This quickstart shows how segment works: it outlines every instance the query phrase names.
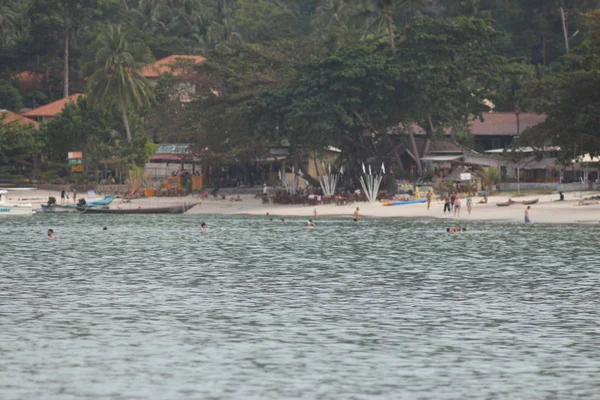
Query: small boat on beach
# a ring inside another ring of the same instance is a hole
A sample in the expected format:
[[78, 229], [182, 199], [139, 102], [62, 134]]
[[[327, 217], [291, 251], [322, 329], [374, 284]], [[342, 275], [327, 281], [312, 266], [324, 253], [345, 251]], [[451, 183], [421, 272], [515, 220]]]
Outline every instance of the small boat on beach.
[[[60, 212], [76, 212], [79, 205], [77, 204], [62, 205], [56, 204], [52, 204], [48, 205], [41, 205], [41, 210], [44, 212], [49, 212], [53, 213]], [[110, 205], [115, 198], [114, 196], [108, 196], [104, 198], [99, 200], [98, 200], [85, 204], [85, 207], [101, 207]]]
[[181, 214], [186, 212], [195, 206], [201, 203], [191, 203], [189, 204], [162, 207], [146, 208], [115, 208], [91, 206], [77, 206], [75, 210], [82, 214]]
[[12, 216], [13, 215], [30, 215], [34, 214], [33, 208], [32, 204], [14, 204], [6, 202], [6, 196], [8, 192], [7, 190], [0, 190], [0, 216], [8, 215]]
[[381, 204], [384, 206], [392, 206], [401, 205], [418, 204], [425, 203], [428, 201], [425, 199], [417, 199], [419, 200], [415, 200], [395, 201], [387, 201]]
[[538, 203], [539, 199], [528, 200], [522, 201], [514, 201], [510, 199], [508, 200], [510, 201], [504, 202], [496, 203], [497, 206], [502, 206], [500, 207], [508, 206], [516, 204], [527, 205], [532, 205]]

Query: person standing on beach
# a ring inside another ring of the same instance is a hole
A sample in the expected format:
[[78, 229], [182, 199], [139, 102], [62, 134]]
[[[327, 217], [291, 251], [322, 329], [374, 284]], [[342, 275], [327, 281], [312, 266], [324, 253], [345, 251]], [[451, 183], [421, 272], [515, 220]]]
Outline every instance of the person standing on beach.
[[468, 212], [468, 214], [471, 214], [472, 209], [473, 205], [473, 200], [471, 195], [469, 195], [466, 200], [466, 204]]
[[446, 212], [447, 209], [449, 213], [450, 212], [451, 212], [450, 204], [450, 200], [448, 195], [446, 195], [444, 205], [444, 215]]
[[530, 218], [529, 211], [531, 207], [529, 206], [528, 205], [524, 212], [524, 221], [525, 223], [529, 223], [531, 222]]
[[457, 194], [454, 201], [454, 216], [456, 216], [460, 217], [460, 211], [461, 205], [460, 198]]
[[66, 190], [63, 188], [61, 191], [61, 204], [64, 204], [66, 200], [67, 194]]
[[359, 217], [360, 215], [359, 211], [359, 207], [356, 207], [356, 208], [353, 214], [354, 216], [354, 221], [357, 222], [358, 222]]
[[454, 208], [454, 204], [457, 198], [457, 193], [453, 190], [450, 195], [450, 207], [451, 213]]
[[73, 192], [73, 198], [74, 202], [77, 202], [77, 191], [74, 187]]
[[426, 196], [427, 200], [427, 210], [431, 209], [430, 208], [430, 205], [432, 200], [432, 196], [433, 196], [431, 189], [430, 189], [427, 194]]

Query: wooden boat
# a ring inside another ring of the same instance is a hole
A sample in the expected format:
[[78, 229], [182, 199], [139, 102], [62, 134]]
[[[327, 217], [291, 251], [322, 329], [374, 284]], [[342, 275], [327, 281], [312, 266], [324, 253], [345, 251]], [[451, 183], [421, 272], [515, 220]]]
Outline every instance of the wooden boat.
[[425, 203], [428, 201], [425, 199], [418, 199], [420, 200], [416, 200], [396, 201], [388, 201], [383, 203], [384, 206], [392, 206], [401, 205], [416, 204]]
[[83, 214], [181, 214], [186, 212], [195, 206], [201, 203], [192, 203], [188, 204], [164, 207], [146, 208], [127, 208], [121, 209], [119, 208], [113, 209], [106, 207], [89, 207], [85, 206], [81, 207], [76, 207], [77, 211]]
[[[54, 213], [59, 212], [75, 212], [79, 210], [77, 210], [78, 204], [61, 205], [59, 204], [54, 204], [50, 205], [41, 205], [41, 210], [44, 212], [50, 212]], [[92, 207], [96, 208], [106, 206], [108, 206], [116, 198], [113, 196], [108, 196], [102, 199], [90, 202], [84, 205], [84, 207]]]
[[528, 200], [524, 201], [514, 201], [510, 199], [508, 200], [510, 201], [506, 202], [496, 203], [497, 206], [501, 206], [501, 207], [505, 206], [509, 206], [514, 204], [531, 205], [538, 203], [539, 199]]

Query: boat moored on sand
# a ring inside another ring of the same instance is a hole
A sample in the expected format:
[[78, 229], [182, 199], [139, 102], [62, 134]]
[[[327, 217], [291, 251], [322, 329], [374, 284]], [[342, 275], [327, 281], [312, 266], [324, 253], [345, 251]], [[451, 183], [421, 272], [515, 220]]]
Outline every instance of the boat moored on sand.
[[516, 204], [528, 205], [532, 205], [538, 203], [539, 199], [528, 200], [522, 201], [514, 201], [511, 199], [510, 199], [506, 202], [504, 202], [496, 203], [497, 206], [508, 206]]
[[105, 198], [87, 203], [83, 204], [76, 204], [62, 205], [54, 203], [51, 204], [41, 205], [41, 210], [44, 212], [56, 213], [57, 212], [74, 212], [78, 211], [76, 207], [102, 207], [110, 205], [115, 198], [114, 196], [107, 196]]
[[8, 191], [3, 189], [0, 192], [0, 216], [6, 215], [10, 216], [15, 215], [29, 215], [34, 214], [33, 208], [32, 204], [17, 204], [9, 203], [6, 198]]
[[201, 203], [188, 203], [190, 204], [175, 205], [162, 207], [142, 208], [141, 207], [135, 208], [119, 208], [80, 206], [76, 207], [77, 211], [83, 214], [182, 214]]

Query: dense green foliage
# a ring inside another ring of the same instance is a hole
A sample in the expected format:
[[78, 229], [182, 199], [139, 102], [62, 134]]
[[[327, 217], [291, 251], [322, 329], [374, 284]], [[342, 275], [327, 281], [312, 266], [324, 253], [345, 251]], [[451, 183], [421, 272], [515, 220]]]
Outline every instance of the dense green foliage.
[[[599, 34], [598, 0], [84, 0], [0, 0], [0, 107], [17, 111], [38, 106], [74, 92], [87, 92], [95, 109], [86, 104], [75, 106], [40, 130], [46, 144], [43, 160], [64, 161], [64, 152], [85, 149], [96, 162], [115, 154], [128, 162], [144, 160], [130, 152], [133, 145], [142, 146], [150, 136], [156, 141], [193, 142], [207, 154], [223, 159], [250, 159], [286, 141], [295, 155], [305, 151], [319, 152], [327, 146], [338, 146], [349, 161], [361, 158], [398, 159], [398, 144], [385, 134], [393, 125], [408, 132], [410, 153], [417, 163], [425, 148], [417, 150], [412, 133], [413, 125], [422, 128], [429, 138], [449, 127], [462, 132], [468, 119], [481, 115], [490, 99], [499, 111], [548, 113], [548, 122], [524, 134], [520, 141], [540, 145], [552, 142], [561, 146], [564, 158], [585, 152], [600, 153]], [[172, 98], [179, 80], [165, 75], [153, 91], [136, 72], [141, 64], [173, 54], [201, 54], [208, 59], [189, 80], [197, 88], [195, 101], [183, 104]], [[14, 77], [25, 70], [35, 74], [39, 87], [15, 84]], [[565, 31], [560, 16], [565, 13]]]

